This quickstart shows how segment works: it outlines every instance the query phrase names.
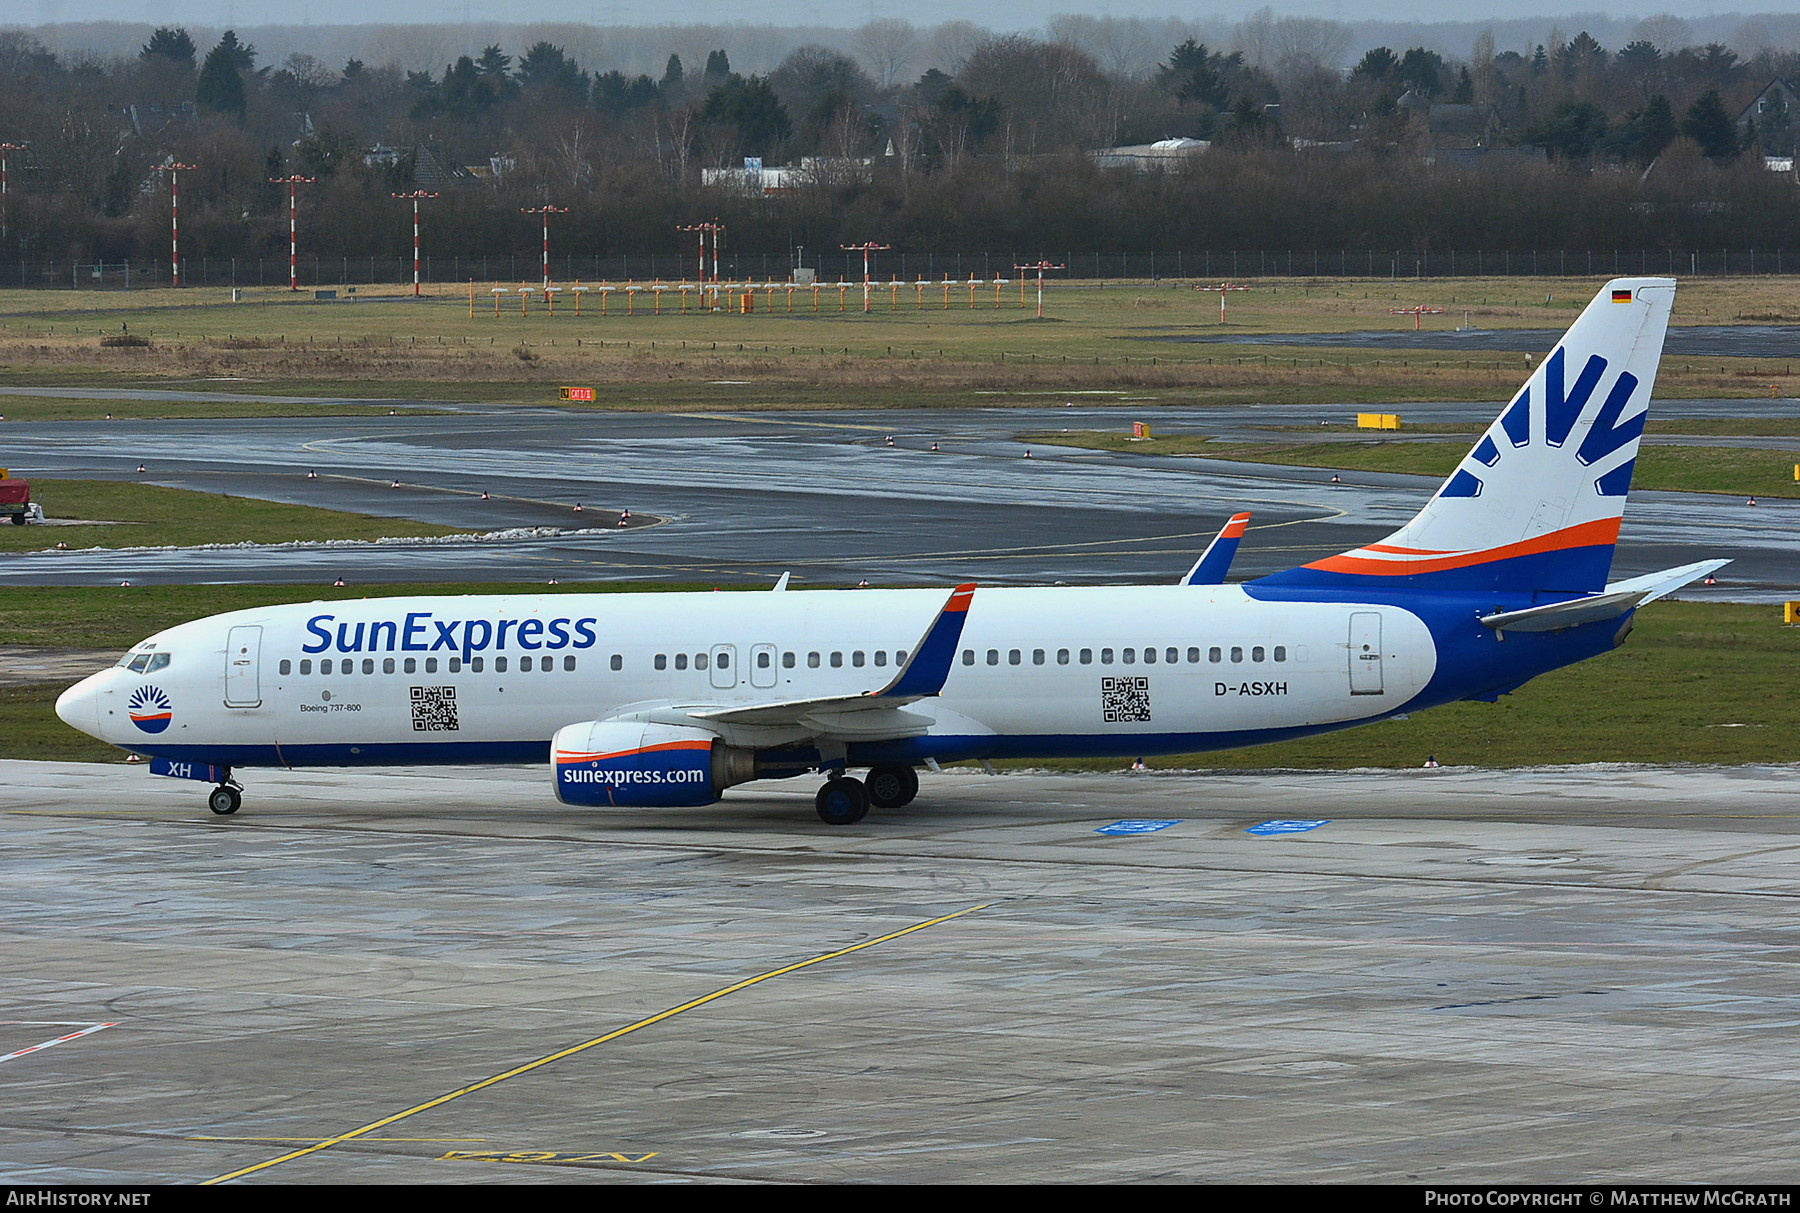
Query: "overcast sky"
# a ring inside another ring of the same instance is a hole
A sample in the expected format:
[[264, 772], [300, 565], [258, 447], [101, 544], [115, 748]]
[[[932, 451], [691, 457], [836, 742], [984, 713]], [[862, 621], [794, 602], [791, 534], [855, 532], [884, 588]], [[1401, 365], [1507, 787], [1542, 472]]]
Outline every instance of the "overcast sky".
[[[188, 0], [8, 0], [0, 9], [7, 21], [28, 24], [105, 20], [217, 26], [386, 22], [583, 22], [604, 25], [654, 25], [692, 23], [734, 23], [856, 26], [874, 17], [901, 17], [920, 25], [964, 18], [995, 29], [1035, 29], [1053, 14], [1073, 12], [1093, 15], [1236, 19], [1264, 5], [1246, 0], [1091, 0], [1086, 4], [1060, 0], [990, 0], [975, 6], [959, 0], [764, 0], [749, 6], [738, 0], [450, 0], [428, 7], [411, 0]], [[1414, 0], [1292, 0], [1272, 6], [1277, 14], [1324, 17], [1345, 21], [1416, 21], [1553, 16], [1574, 28], [1580, 25], [1581, 12], [1604, 12], [1616, 17], [1642, 17], [1665, 11], [1693, 19], [1734, 12], [1800, 13], [1800, 0], [1757, 0], [1745, 5], [1708, 3], [1704, 0], [1609, 0], [1565, 17], [1554, 0], [1486, 0], [1478, 7], [1444, 6], [1435, 10]]]

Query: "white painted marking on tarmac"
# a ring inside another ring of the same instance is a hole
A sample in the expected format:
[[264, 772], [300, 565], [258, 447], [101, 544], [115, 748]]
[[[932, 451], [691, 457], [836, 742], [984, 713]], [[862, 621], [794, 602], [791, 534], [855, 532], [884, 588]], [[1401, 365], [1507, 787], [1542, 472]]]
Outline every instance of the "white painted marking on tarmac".
[[[86, 1036], [117, 1025], [116, 1021], [88, 1025], [75, 1032], [0, 1056], [0, 1063], [42, 1051], [60, 1044]], [[26, 1021], [0, 1021], [20, 1024]]]

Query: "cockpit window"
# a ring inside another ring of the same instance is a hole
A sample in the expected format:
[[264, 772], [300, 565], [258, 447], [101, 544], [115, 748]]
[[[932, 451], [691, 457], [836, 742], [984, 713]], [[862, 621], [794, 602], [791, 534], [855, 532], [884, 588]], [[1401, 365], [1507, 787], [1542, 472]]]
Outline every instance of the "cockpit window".
[[152, 655], [148, 668], [148, 672], [154, 672], [164, 669], [170, 664], [171, 654], [167, 652], [160, 652]]
[[147, 672], [153, 655], [148, 653], [138, 653], [130, 656], [127, 666], [132, 672], [141, 673]]

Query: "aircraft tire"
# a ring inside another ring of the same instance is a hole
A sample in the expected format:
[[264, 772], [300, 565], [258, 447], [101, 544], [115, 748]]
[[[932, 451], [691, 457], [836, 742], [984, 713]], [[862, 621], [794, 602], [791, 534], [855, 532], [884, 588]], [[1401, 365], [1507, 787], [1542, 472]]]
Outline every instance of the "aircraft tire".
[[237, 813], [241, 807], [242, 799], [239, 789], [227, 786], [221, 786], [214, 789], [208, 799], [208, 807], [215, 815], [228, 816]]
[[818, 816], [825, 824], [837, 826], [850, 825], [863, 819], [868, 811], [869, 799], [862, 782], [849, 776], [826, 781], [817, 794], [815, 802]]
[[888, 766], [872, 768], [866, 777], [865, 786], [869, 803], [874, 807], [884, 809], [899, 808], [911, 803], [917, 795], [919, 784], [916, 772], [911, 767]]
[[11, 517], [12, 524], [22, 526], [27, 524], [27, 517], [23, 514], [18, 514]]

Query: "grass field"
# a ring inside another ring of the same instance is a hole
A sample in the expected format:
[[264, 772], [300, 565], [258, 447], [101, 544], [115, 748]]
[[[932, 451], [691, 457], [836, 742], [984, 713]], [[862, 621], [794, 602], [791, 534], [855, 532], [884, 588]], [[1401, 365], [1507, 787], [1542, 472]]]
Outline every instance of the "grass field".
[[[1469, 451], [1470, 442], [1457, 439], [1393, 440], [1369, 439], [1336, 443], [1248, 443], [1220, 441], [1201, 435], [1167, 435], [1143, 440], [1104, 431], [1072, 431], [1024, 435], [1025, 440], [1040, 444], [1163, 455], [1191, 456], [1342, 470], [1405, 473], [1445, 478]], [[1645, 445], [1641, 447], [1633, 482], [1634, 489], [1701, 492], [1764, 497], [1800, 497], [1800, 484], [1793, 475], [1800, 451], [1734, 447]]]
[[[593, 386], [598, 408], [911, 407], [1042, 402], [1038, 392], [1108, 390], [1160, 402], [1399, 402], [1422, 399], [1504, 399], [1526, 372], [1524, 355], [1450, 356], [1442, 352], [1160, 343], [1144, 338], [1201, 333], [1253, 334], [1410, 328], [1388, 309], [1423, 304], [1447, 308], [1432, 326], [1563, 328], [1599, 286], [1597, 279], [1258, 280], [1231, 300], [1230, 325], [1218, 324], [1217, 296], [1194, 291], [1192, 282], [1069, 284], [1051, 289], [1042, 322], [1008, 289], [996, 308], [992, 288], [953, 287], [947, 309], [940, 288], [889, 290], [877, 289], [872, 314], [861, 314], [859, 289], [838, 312], [836, 287], [824, 290], [816, 313], [808, 290], [761, 299], [754, 314], [678, 314], [678, 300], [667, 300], [663, 314], [625, 315], [616, 303], [603, 318], [592, 297], [577, 317], [566, 294], [553, 317], [538, 303], [522, 317], [516, 297], [495, 317], [483, 283], [471, 317], [465, 290], [440, 287], [422, 301], [365, 287], [357, 302], [318, 302], [275, 289], [256, 291], [238, 305], [217, 288], [124, 292], [0, 291], [0, 380], [11, 386], [151, 385], [280, 394], [553, 404], [558, 385]], [[1679, 323], [1770, 323], [1800, 319], [1800, 278], [1700, 279], [1684, 285], [1676, 310]], [[1800, 387], [1789, 360], [1679, 358], [1665, 361], [1658, 387], [1666, 397], [1794, 396]], [[258, 405], [94, 402], [18, 397], [0, 401], [0, 412], [14, 419], [54, 417], [237, 415]], [[100, 342], [129, 335], [147, 346], [115, 349]]]
[[[1800, 761], [1800, 698], [1791, 693], [1792, 672], [1800, 665], [1800, 628], [1785, 627], [1774, 607], [1663, 602], [1642, 610], [1629, 643], [1611, 654], [1544, 676], [1497, 704], [1453, 704], [1396, 721], [1281, 745], [1151, 761], [1151, 766], [1231, 769], [1393, 767], [1417, 766], [1430, 754], [1447, 765], [1518, 766], [1551, 763], [1640, 762], [1746, 763]], [[122, 650], [162, 627], [214, 612], [305, 599], [332, 600], [367, 596], [349, 588], [235, 587], [0, 589], [0, 644], [57, 645]], [[64, 726], [52, 713], [61, 684], [0, 690], [0, 758], [117, 759], [119, 753]], [[625, 585], [585, 586], [387, 586], [382, 593], [599, 592], [696, 587]], [[1117, 760], [1070, 760], [1049, 765], [1064, 769], [1119, 769]]]
[[294, 540], [370, 540], [383, 537], [426, 537], [463, 533], [460, 529], [411, 521], [126, 482], [75, 479], [57, 480], [32, 477], [33, 493], [51, 519], [103, 520], [116, 525], [69, 526], [0, 526], [0, 554], [53, 549], [60, 541], [72, 549], [94, 547], [180, 546], [241, 542], [276, 543]]

